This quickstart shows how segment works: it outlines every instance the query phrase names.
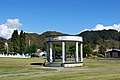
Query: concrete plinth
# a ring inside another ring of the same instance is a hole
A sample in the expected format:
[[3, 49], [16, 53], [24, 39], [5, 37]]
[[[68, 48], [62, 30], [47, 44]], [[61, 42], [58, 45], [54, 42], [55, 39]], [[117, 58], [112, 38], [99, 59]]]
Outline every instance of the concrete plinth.
[[63, 66], [66, 67], [79, 67], [83, 66], [83, 63], [77, 62], [75, 63], [64, 63]]

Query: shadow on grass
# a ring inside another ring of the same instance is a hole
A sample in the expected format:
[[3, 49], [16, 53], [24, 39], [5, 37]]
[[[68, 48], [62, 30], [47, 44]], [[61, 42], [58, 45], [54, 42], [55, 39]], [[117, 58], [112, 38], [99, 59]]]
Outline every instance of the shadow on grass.
[[43, 63], [31, 63], [31, 65], [43, 65]]

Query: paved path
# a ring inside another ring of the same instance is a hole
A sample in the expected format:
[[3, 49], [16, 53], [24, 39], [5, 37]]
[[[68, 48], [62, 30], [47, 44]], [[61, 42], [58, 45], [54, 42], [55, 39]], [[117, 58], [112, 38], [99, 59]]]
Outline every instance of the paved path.
[[22, 73], [10, 74], [0, 74], [0, 77], [4, 77], [17, 76], [27, 75], [34, 74], [42, 74], [47, 73], [47, 71], [45, 72], [32, 72]]
[[89, 70], [92, 71], [90, 70], [94, 71], [105, 70], [120, 70], [120, 68], [70, 68], [58, 67], [44, 67], [42, 68], [55, 69], [59, 72], [74, 71], [84, 71]]
[[44, 74], [50, 72], [61, 72], [74, 71], [81, 71], [79, 70], [84, 71], [88, 70], [86, 71], [90, 70], [89, 71], [91, 70], [92, 71], [107, 70], [120, 70], [120, 68], [71, 68], [57, 67], [38, 67], [41, 68], [47, 69], [45, 68], [49, 69], [53, 69], [53, 70], [41, 72], [29, 72], [23, 73], [9, 74], [0, 74], [0, 77], [5, 77], [14, 76], [12, 77], [17, 76], [29, 75], [36, 74]]

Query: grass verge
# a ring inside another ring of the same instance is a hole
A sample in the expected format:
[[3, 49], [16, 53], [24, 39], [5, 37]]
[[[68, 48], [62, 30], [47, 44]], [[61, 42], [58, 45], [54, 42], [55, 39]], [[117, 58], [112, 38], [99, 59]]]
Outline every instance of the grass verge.
[[[84, 66], [82, 67], [72, 68], [68, 68], [67, 67], [68, 71], [59, 72], [55, 72], [51, 71], [41, 74], [24, 75], [20, 76], [3, 77], [0, 77], [0, 80], [120, 80], [120, 61], [119, 59], [113, 60], [115, 59], [102, 59], [98, 60], [94, 59], [84, 59]], [[36, 64], [36, 63], [38, 64], [43, 63], [45, 59], [43, 58], [36, 58], [24, 59], [8, 58], [0, 58], [0, 74], [18, 73], [25, 72], [42, 72], [50, 70], [51, 69], [47, 69], [39, 68], [43, 65], [31, 65], [31, 63]], [[97, 69], [101, 68], [100, 69], [100, 70]], [[74, 70], [71, 70], [72, 69]]]

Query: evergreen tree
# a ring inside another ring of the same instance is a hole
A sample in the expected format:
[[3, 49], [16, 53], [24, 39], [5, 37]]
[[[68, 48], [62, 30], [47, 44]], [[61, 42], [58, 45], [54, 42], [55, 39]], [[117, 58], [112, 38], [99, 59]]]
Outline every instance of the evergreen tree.
[[11, 42], [12, 43], [11, 46], [12, 48], [13, 46], [12, 50], [13, 48], [13, 52], [18, 53], [20, 52], [20, 39], [18, 33], [17, 29], [16, 31], [15, 29], [12, 35]]
[[26, 44], [25, 41], [25, 33], [23, 33], [23, 30], [21, 30], [20, 35], [20, 54], [25, 53]]
[[9, 45], [8, 44], [9, 52], [14, 52], [13, 46], [13, 42], [10, 42], [8, 43]]

